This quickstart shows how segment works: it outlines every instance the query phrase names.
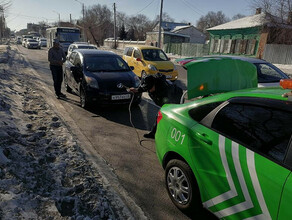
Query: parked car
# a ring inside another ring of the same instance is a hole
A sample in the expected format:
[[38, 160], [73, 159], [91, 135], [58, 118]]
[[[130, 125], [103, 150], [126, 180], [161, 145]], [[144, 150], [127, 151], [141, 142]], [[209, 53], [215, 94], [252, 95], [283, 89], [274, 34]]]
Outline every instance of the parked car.
[[39, 47], [39, 46], [38, 42], [34, 39], [27, 39], [26, 43], [26, 47], [29, 49], [35, 48], [36, 49], [40, 48]]
[[17, 37], [16, 40], [16, 44], [22, 44], [21, 37]]
[[45, 38], [40, 38], [39, 37], [38, 42], [39, 49], [42, 47], [47, 47], [47, 39]]
[[178, 72], [176, 66], [172, 63], [164, 52], [164, 51], [159, 48], [151, 46], [135, 46], [133, 47], [126, 47], [123, 54], [123, 59], [127, 62], [129, 66], [135, 66], [133, 71], [137, 76], [142, 77], [145, 75], [160, 73], [165, 75], [168, 80], [175, 81], [178, 76]]
[[136, 104], [140, 103], [141, 99], [141, 94], [133, 94], [127, 91], [125, 87], [135, 87], [139, 86], [140, 82], [139, 78], [133, 73], [131, 69], [120, 56], [112, 52], [88, 49], [75, 49], [70, 55], [66, 61], [64, 67], [64, 81], [67, 92], [74, 92], [80, 96], [80, 102], [82, 107], [86, 108], [93, 102], [104, 105], [109, 104], [123, 104], [130, 103], [133, 97], [133, 103]]
[[260, 59], [239, 56], [217, 55], [210, 55], [212, 56], [196, 57], [188, 57], [190, 58], [177, 59], [176, 62], [185, 67], [190, 63], [194, 61], [196, 61], [204, 59], [213, 59], [211, 58], [217, 59], [230, 58], [249, 62], [256, 66], [258, 78], [258, 87], [279, 86], [279, 83], [281, 79], [288, 79], [289, 77], [288, 75], [272, 64], [264, 60]]
[[282, 80], [285, 90], [279, 87], [255, 88], [225, 93], [204, 98], [182, 105], [166, 105], [161, 108], [157, 120], [158, 125], [155, 140], [158, 159], [165, 171], [165, 185], [169, 196], [173, 203], [181, 210], [188, 213], [193, 212], [200, 213], [202, 206], [221, 219], [292, 219], [292, 214], [290, 210], [292, 185], [292, 144], [291, 140], [292, 128], [292, 79]]
[[23, 38], [22, 42], [22, 46], [25, 47], [26, 47], [26, 44], [27, 38]]
[[97, 49], [97, 47], [95, 45], [87, 43], [88, 42], [75, 42], [68, 47], [67, 57], [69, 57], [73, 50], [74, 51], [76, 49]]

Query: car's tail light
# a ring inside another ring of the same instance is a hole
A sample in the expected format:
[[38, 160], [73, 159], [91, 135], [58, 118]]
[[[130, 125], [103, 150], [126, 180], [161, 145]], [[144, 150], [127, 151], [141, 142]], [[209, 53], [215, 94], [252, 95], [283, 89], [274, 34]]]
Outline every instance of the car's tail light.
[[284, 89], [292, 89], [292, 79], [281, 79], [280, 82], [280, 86]]
[[161, 111], [159, 111], [157, 117], [157, 125], [159, 123], [163, 116], [162, 115]]

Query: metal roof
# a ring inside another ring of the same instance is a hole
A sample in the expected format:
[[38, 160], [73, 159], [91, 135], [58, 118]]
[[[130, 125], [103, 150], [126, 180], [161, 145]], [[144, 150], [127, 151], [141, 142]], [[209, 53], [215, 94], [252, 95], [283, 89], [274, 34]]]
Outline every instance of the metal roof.
[[238, 29], [249, 28], [254, 27], [258, 27], [262, 26], [266, 24], [270, 24], [278, 22], [280, 22], [280, 18], [273, 16], [267, 13], [261, 13], [259, 14], [258, 14], [241, 18], [236, 20], [225, 23], [214, 27], [207, 29], [207, 31], [219, 30]]

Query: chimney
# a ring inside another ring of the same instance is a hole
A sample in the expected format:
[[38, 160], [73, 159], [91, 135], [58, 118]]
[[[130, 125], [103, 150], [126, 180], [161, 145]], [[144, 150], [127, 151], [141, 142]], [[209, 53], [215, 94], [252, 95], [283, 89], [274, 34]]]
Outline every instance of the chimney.
[[261, 12], [262, 8], [256, 8], [256, 14], [261, 14]]
[[292, 12], [289, 12], [287, 22], [289, 25], [292, 25]]

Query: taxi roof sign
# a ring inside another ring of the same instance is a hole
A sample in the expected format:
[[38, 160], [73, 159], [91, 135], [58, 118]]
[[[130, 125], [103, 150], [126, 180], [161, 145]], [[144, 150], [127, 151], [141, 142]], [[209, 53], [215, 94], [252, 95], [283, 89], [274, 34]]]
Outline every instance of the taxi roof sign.
[[195, 97], [225, 92], [242, 89], [249, 88], [257, 87], [258, 82], [257, 79], [257, 71], [255, 66], [249, 62], [234, 58], [224, 57], [220, 58], [216, 57], [207, 57], [192, 61], [184, 65], [187, 67], [187, 77], [188, 99], [191, 99]]

